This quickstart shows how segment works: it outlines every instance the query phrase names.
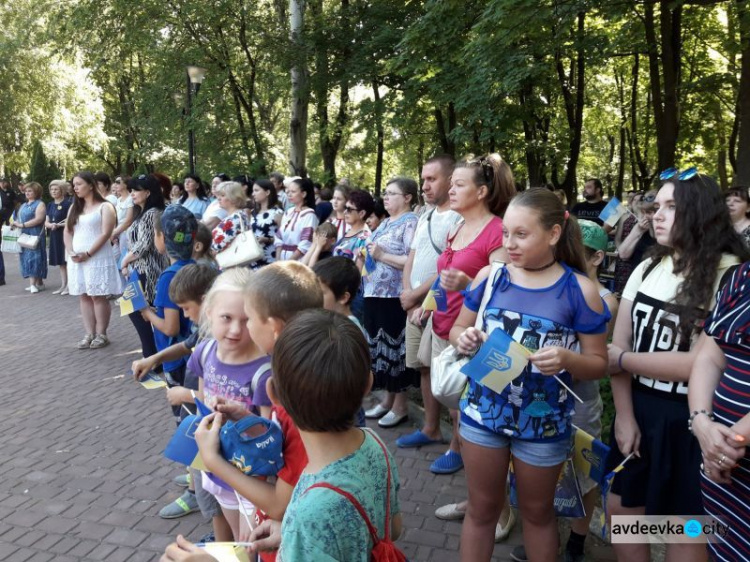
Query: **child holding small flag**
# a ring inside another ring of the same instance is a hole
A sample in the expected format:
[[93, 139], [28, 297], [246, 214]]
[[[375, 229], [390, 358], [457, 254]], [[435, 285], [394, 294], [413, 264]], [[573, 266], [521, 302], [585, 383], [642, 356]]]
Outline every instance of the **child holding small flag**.
[[[594, 284], [580, 272], [586, 269], [579, 227], [556, 196], [546, 188], [532, 188], [518, 195], [511, 201], [503, 220], [503, 243], [511, 262], [503, 265], [494, 279], [488, 279], [490, 267], [484, 268], [476, 278], [451, 333], [451, 341], [460, 353], [471, 354], [492, 330], [505, 330], [515, 341], [532, 351], [523, 373], [498, 393], [470, 379], [460, 403], [460, 432], [469, 493], [469, 501], [461, 538], [462, 560], [483, 561], [491, 559], [495, 526], [505, 501], [508, 467], [512, 456], [516, 476], [526, 552], [532, 560], [556, 560], [559, 539], [553, 504], [554, 493], [561, 467], [569, 456], [573, 398], [557, 378], [570, 387], [573, 378], [596, 379], [604, 376], [606, 369], [606, 328], [610, 315]], [[487, 283], [491, 284], [491, 294], [485, 310], [478, 310]], [[478, 311], [483, 314], [483, 331], [474, 328]]]

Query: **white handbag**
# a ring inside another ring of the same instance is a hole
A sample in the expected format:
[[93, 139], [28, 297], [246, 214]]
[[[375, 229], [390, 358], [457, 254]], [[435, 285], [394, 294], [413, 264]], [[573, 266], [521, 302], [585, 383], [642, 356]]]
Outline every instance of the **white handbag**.
[[21, 234], [21, 230], [12, 227], [8, 225], [2, 225], [2, 241], [0, 251], [10, 253], [15, 253], [17, 254], [21, 252], [21, 248], [18, 243], [18, 239]]
[[217, 262], [222, 270], [234, 267], [246, 265], [261, 259], [264, 255], [264, 253], [256, 238], [251, 230], [244, 230], [244, 223], [240, 219], [239, 224], [240, 232], [223, 251], [217, 253], [215, 257]]
[[[432, 394], [441, 403], [451, 409], [458, 409], [459, 401], [467, 384], [467, 377], [461, 371], [462, 367], [469, 361], [469, 357], [460, 354], [453, 346], [450, 345], [432, 360], [430, 377]], [[483, 313], [494, 291], [496, 273], [504, 266], [504, 262], [493, 262], [477, 315], [474, 327], [481, 330], [483, 325]]]
[[40, 235], [21, 234], [17, 240], [19, 246], [24, 249], [34, 250], [38, 247], [40, 239]]

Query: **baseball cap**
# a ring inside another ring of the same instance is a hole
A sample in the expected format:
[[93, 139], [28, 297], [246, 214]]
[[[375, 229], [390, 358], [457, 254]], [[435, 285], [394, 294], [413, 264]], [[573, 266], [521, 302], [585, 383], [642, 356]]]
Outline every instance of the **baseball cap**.
[[579, 219], [578, 223], [582, 233], [583, 243], [585, 246], [597, 251], [600, 250], [606, 252], [608, 245], [608, 236], [602, 227], [592, 221], [584, 219]]
[[161, 218], [162, 231], [164, 235], [165, 243], [168, 255], [171, 257], [182, 260], [186, 260], [191, 259], [195, 234], [198, 228], [198, 224], [197, 220], [192, 212], [181, 205], [170, 205], [163, 212]]

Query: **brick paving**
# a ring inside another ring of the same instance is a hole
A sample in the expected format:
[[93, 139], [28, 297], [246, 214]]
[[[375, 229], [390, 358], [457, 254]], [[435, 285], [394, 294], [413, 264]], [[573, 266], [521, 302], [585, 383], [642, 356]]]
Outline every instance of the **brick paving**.
[[[0, 433], [0, 560], [5, 562], [154, 561], [178, 532], [196, 541], [211, 528], [197, 513], [173, 521], [158, 518], [158, 509], [179, 496], [182, 490], [170, 482], [182, 470], [161, 455], [174, 427], [162, 390], [147, 391], [126, 376], [131, 361], [140, 355], [135, 331], [115, 306], [109, 333], [112, 344], [105, 349], [80, 351], [74, 347], [83, 333], [77, 298], [51, 295], [59, 277], [57, 268], [50, 268], [47, 291], [32, 295], [23, 290], [27, 283], [19, 277], [17, 256], [5, 254], [8, 284], [0, 289], [0, 397], [7, 429]], [[398, 543], [411, 561], [457, 561], [461, 523], [441, 521], [432, 516], [436, 507], [465, 498], [466, 488], [463, 471], [451, 476], [434, 476], [427, 468], [445, 449], [441, 446], [397, 451], [394, 440], [409, 429], [403, 426], [390, 431], [378, 429], [397, 457], [402, 485], [400, 498], [406, 532]], [[493, 561], [509, 560], [510, 550], [523, 542], [519, 525], [506, 542], [495, 546]], [[611, 549], [590, 538], [587, 542], [589, 560], [614, 560]]]

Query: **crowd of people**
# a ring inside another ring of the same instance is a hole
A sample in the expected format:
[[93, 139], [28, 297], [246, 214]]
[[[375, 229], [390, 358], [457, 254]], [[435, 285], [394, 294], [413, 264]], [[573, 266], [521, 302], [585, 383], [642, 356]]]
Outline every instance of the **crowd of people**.
[[[436, 518], [462, 519], [461, 560], [490, 560], [495, 545], [521, 520], [525, 544], [512, 552], [513, 560], [556, 560], [560, 544], [553, 499], [561, 470], [571, 454], [574, 427], [601, 438], [603, 409], [598, 380], [610, 377], [615, 411], [607, 469], [623, 464], [607, 495], [607, 515], [711, 516], [730, 525], [729, 534], [708, 545], [668, 544], [667, 559], [750, 559], [748, 512], [748, 462], [745, 445], [750, 436], [747, 326], [750, 303], [750, 207], [747, 187], [734, 187], [723, 194], [713, 179], [692, 169], [663, 171], [658, 189], [628, 194], [627, 212], [614, 226], [599, 219], [606, 204], [602, 182], [594, 177], [584, 183], [584, 201], [569, 208], [563, 194], [541, 186], [519, 190], [510, 166], [497, 154], [457, 161], [444, 154], [423, 164], [420, 184], [407, 176], [389, 179], [381, 200], [343, 180], [332, 191], [301, 177], [257, 179], [216, 174], [209, 186], [193, 174], [176, 184], [162, 174], [110, 177], [83, 171], [50, 184], [47, 204], [37, 182], [23, 185], [24, 202], [7, 182], [0, 182], [0, 218], [40, 241], [20, 253], [21, 272], [33, 294], [43, 290], [49, 264], [61, 268], [60, 294], [79, 295], [84, 331], [79, 350], [107, 347], [111, 303], [129, 282], [140, 281], [147, 307], [129, 315], [144, 356], [132, 364], [136, 379], [153, 374], [166, 380], [171, 414], [177, 422], [203, 403], [213, 412], [203, 417], [195, 435], [206, 470], [189, 469], [175, 480], [187, 490], [159, 513], [171, 519], [199, 510], [214, 526], [210, 540], [248, 542], [262, 560], [369, 560], [374, 548], [392, 549], [402, 529], [397, 462], [365, 420], [390, 429], [408, 421], [408, 389], [420, 388], [424, 407], [424, 425], [396, 440], [397, 448], [448, 445], [429, 470], [439, 475], [466, 469], [467, 500], [437, 508]], [[431, 390], [431, 364], [450, 346], [468, 357], [497, 329], [528, 349], [530, 363], [500, 392], [469, 378], [457, 408], [449, 410], [454, 428], [449, 442], [441, 430], [441, 403]], [[283, 442], [282, 451], [231, 463], [226, 434], [249, 419]], [[563, 552], [566, 561], [582, 561], [591, 515], [600, 493], [597, 482], [578, 474], [586, 516], [573, 521]], [[181, 537], [165, 551], [164, 560], [211, 560], [201, 548]], [[649, 544], [614, 544], [618, 560], [649, 560]], [[510, 507], [507, 484], [511, 463], [519, 498], [517, 512]], [[273, 478], [258, 477], [252, 466], [277, 463]], [[424, 305], [435, 286], [445, 295], [442, 307]], [[363, 411], [363, 400], [370, 390], [382, 391], [376, 406]], [[229, 267], [226, 255], [253, 254]]]

